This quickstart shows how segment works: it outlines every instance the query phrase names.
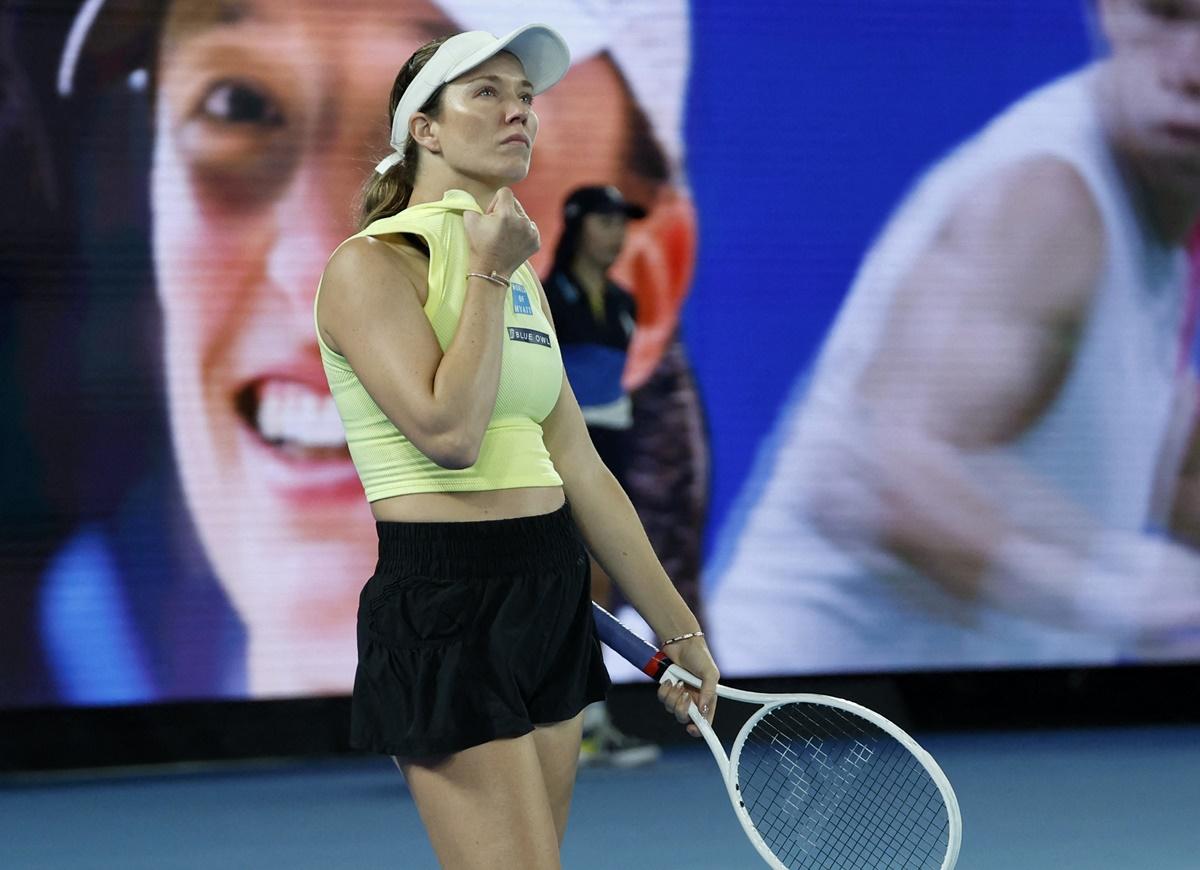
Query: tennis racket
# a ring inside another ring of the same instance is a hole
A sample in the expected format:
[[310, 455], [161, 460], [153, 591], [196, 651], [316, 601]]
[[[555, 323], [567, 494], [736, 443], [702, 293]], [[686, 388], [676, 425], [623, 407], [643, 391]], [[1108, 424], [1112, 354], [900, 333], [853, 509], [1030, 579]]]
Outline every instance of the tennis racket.
[[[961, 841], [961, 817], [953, 788], [935, 760], [899, 727], [873, 711], [839, 698], [812, 694], [771, 695], [717, 686], [717, 696], [759, 707], [740, 730], [729, 755], [694, 703], [688, 711], [718, 764], [735, 813], [749, 839], [768, 865], [779, 870], [814, 868], [877, 870], [884, 868], [948, 870], [956, 865]], [[653, 679], [666, 683], [684, 682], [699, 689], [702, 682], [631, 631], [601, 607], [594, 605], [595, 622], [602, 641]]]

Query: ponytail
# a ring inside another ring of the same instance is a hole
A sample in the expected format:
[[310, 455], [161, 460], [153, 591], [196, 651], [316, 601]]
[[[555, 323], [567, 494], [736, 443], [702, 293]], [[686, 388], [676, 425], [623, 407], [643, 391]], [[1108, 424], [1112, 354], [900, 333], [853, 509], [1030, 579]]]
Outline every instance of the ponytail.
[[359, 232], [377, 220], [394, 215], [407, 208], [415, 182], [418, 145], [410, 138], [406, 144], [403, 160], [392, 165], [382, 175], [374, 171], [363, 186], [360, 201], [358, 224]]
[[[374, 171], [363, 185], [359, 200], [358, 231], [362, 230], [378, 219], [394, 215], [407, 208], [415, 182], [420, 149], [414, 140], [408, 138], [401, 161], [390, 166], [383, 174]], [[401, 97], [406, 89], [446, 39], [442, 38], [429, 42], [417, 49], [400, 70], [394, 82], [389, 101], [389, 123], [393, 120]], [[439, 87], [419, 111], [436, 118], [443, 88]]]

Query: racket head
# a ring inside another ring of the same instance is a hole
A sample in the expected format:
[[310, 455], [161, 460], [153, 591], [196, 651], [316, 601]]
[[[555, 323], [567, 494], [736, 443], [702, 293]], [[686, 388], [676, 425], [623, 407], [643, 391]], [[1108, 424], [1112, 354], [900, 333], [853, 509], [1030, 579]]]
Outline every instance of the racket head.
[[826, 868], [874, 870], [880, 867], [901, 867], [925, 870], [952, 870], [961, 847], [961, 814], [951, 785], [934, 759], [900, 728], [875, 712], [841, 699], [817, 695], [795, 695], [768, 700], [742, 727], [730, 753], [726, 779], [731, 801], [755, 847], [774, 868]]

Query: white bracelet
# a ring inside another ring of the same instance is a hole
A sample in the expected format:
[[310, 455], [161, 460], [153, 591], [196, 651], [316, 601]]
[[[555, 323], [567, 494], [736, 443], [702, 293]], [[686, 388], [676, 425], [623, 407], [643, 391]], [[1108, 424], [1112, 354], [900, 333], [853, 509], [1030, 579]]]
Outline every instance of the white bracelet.
[[485, 280], [507, 289], [510, 283], [510, 279], [503, 276], [494, 270], [490, 274], [486, 274], [475, 272], [467, 272], [467, 278], [475, 277]]
[[662, 643], [662, 648], [672, 644], [696, 637], [703, 637], [705, 633], [701, 630], [697, 630], [697, 631], [684, 634], [668, 639]]

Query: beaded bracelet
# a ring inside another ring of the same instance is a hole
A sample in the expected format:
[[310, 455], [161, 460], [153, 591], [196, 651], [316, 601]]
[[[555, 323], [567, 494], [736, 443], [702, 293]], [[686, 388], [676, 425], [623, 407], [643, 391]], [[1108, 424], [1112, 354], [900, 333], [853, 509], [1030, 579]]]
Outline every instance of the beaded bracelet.
[[684, 634], [668, 639], [662, 643], [662, 648], [672, 644], [696, 637], [703, 637], [705, 633], [701, 630], [697, 630], [697, 631]]

